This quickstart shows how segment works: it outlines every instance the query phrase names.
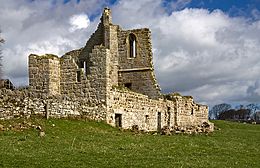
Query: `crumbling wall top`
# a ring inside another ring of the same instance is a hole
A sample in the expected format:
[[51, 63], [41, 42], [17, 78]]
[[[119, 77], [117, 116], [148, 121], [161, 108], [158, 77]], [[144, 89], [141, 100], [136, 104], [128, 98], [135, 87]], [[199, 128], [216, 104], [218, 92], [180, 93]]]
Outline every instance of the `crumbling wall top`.
[[38, 55], [34, 54], [30, 54], [29, 57], [30, 58], [34, 57], [32, 58], [37, 59], [59, 59], [59, 57], [57, 55], [51, 54]]

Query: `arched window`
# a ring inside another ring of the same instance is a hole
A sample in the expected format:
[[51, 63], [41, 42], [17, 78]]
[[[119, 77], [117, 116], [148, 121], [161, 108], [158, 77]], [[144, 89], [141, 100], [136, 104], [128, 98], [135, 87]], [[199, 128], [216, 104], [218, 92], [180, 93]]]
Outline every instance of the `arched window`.
[[129, 57], [131, 58], [135, 58], [137, 54], [137, 49], [136, 44], [137, 46], [136, 37], [132, 32], [130, 35], [129, 33], [129, 40], [128, 38], [129, 42]]

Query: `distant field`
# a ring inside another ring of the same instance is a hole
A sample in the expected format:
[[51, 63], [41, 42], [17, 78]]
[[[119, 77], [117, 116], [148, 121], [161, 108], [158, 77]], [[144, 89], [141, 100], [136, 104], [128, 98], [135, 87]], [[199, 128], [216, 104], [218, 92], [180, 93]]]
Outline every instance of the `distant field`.
[[[44, 119], [30, 119], [32, 124], [41, 125], [47, 135], [40, 138], [38, 130], [32, 128], [22, 131], [0, 131], [0, 167], [57, 167], [61, 168], [66, 167], [161, 167], [234, 167], [238, 168], [251, 167], [260, 167], [260, 125], [256, 125], [236, 123], [221, 121], [214, 121], [215, 125], [220, 129], [209, 135], [177, 135], [167, 136], [143, 134], [135, 134], [129, 131], [122, 131], [99, 122], [58, 119], [42, 120]], [[16, 125], [13, 123], [23, 122], [18, 120], [0, 121], [0, 124], [5, 126], [12, 125]]]

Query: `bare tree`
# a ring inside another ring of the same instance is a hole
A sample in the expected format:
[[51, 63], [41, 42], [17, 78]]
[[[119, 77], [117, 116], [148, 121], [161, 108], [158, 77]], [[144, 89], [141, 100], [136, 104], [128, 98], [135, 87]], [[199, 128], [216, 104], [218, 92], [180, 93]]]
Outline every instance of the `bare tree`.
[[250, 103], [252, 104], [249, 104], [245, 107], [248, 107], [246, 108], [250, 110], [250, 115], [251, 113], [252, 118], [256, 120], [256, 115], [255, 115], [257, 110], [260, 110], [260, 105], [255, 103]]
[[209, 113], [211, 113], [209, 114], [213, 117], [211, 118], [218, 119], [219, 119], [219, 117], [221, 113], [226, 111], [230, 109], [231, 109], [231, 105], [230, 104], [222, 103], [223, 104], [218, 104], [212, 107], [212, 108]]
[[4, 39], [1, 37], [1, 30], [0, 33], [0, 79], [2, 79], [3, 72], [2, 71], [2, 55], [1, 44], [4, 43]]

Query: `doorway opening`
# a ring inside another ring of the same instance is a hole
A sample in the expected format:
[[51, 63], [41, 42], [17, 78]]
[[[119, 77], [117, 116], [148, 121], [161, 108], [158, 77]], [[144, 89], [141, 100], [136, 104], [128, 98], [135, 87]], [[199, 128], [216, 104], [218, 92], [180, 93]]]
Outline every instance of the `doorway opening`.
[[116, 127], [121, 128], [122, 126], [122, 114], [115, 114], [115, 123]]
[[161, 112], [158, 112], [157, 117], [157, 131], [160, 132], [161, 132]]
[[125, 83], [124, 86], [129, 89], [131, 90], [132, 88], [132, 83]]

